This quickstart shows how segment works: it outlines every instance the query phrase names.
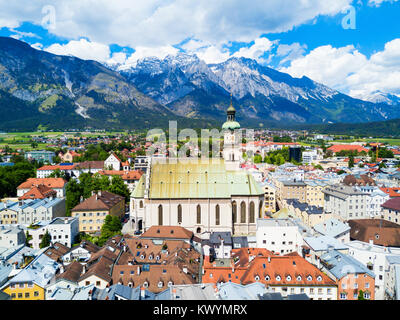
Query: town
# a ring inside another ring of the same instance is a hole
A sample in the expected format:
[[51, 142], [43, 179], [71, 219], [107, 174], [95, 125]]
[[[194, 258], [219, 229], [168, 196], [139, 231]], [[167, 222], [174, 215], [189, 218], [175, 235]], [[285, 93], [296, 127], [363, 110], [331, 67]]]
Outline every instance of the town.
[[170, 149], [187, 147], [183, 141], [172, 142], [150, 155], [148, 151], [158, 143], [148, 140], [144, 132], [83, 132], [19, 134], [5, 133], [0, 134], [0, 300], [13, 300], [400, 300], [400, 147], [393, 141], [384, 141], [370, 137], [339, 137], [304, 131], [254, 129], [254, 141], [247, 141], [240, 133], [245, 130], [236, 119], [236, 111], [231, 101], [218, 143], [221, 147], [216, 158], [203, 157], [198, 145], [190, 145], [189, 151], [196, 151], [197, 157], [174, 158]]

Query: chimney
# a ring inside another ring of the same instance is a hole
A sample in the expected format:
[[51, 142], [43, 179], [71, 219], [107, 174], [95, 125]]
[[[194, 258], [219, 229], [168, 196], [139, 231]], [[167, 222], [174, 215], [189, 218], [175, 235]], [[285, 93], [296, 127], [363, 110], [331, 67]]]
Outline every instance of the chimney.
[[65, 224], [68, 224], [68, 218], [65, 218], [64, 221]]
[[370, 239], [369, 242], [370, 245], [373, 245], [374, 244], [374, 240], [372, 239]]
[[82, 271], [82, 275], [86, 273], [87, 269], [86, 271], [86, 265], [84, 265]]
[[268, 263], [272, 262], [271, 261], [271, 257], [269, 255], [268, 257]]
[[81, 196], [80, 199], [80, 203], [84, 202], [83, 201], [83, 196]]
[[187, 266], [184, 266], [182, 269], [183, 272], [187, 274], [188, 272]]
[[172, 290], [173, 300], [177, 299], [176, 298], [176, 288], [173, 288]]
[[141, 298], [145, 299], [143, 298], [145, 298], [146, 290], [144, 287], [141, 287]]
[[60, 267], [60, 274], [64, 273], [64, 267], [62, 264]]
[[140, 275], [141, 270], [140, 272], [140, 266], [138, 266], [137, 269], [137, 275]]

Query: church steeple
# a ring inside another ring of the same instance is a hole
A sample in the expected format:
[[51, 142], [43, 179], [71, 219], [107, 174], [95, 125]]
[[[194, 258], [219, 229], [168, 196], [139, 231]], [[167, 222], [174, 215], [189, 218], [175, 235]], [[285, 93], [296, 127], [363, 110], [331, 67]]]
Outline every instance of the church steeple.
[[236, 121], [235, 114], [236, 116], [236, 111], [234, 107], [233, 108], [232, 96], [232, 92], [231, 95], [231, 99], [229, 108], [227, 110], [227, 121], [223, 124], [222, 129], [227, 129], [231, 130], [240, 129], [240, 124]]

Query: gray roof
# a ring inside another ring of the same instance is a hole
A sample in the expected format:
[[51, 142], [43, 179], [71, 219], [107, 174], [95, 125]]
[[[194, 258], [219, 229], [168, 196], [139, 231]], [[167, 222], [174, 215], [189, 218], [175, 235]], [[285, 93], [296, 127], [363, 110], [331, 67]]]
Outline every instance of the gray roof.
[[217, 245], [221, 243], [221, 239], [223, 240], [225, 245], [232, 245], [232, 237], [231, 232], [214, 232], [210, 234], [210, 238], [209, 240], [211, 244]]
[[326, 236], [322, 236], [318, 237], [308, 237], [304, 238], [304, 240], [309, 247], [314, 251], [327, 251], [331, 249], [340, 250], [348, 250], [348, 247], [336, 239], [332, 237]]
[[339, 221], [341, 220], [335, 219], [329, 219], [327, 220], [314, 226], [313, 228], [319, 233], [326, 236], [334, 237], [334, 238], [348, 231], [350, 231], [351, 228], [350, 228], [349, 224]]
[[222, 300], [259, 300], [259, 296], [263, 295], [266, 291], [265, 285], [258, 282], [252, 283], [247, 285], [243, 285], [230, 282], [219, 284], [218, 283], [219, 295]]
[[233, 247], [234, 248], [247, 248], [249, 246], [248, 243], [248, 237], [246, 236], [235, 236], [237, 237], [232, 237]]
[[356, 274], [361, 274], [365, 273], [370, 275], [371, 277], [375, 278], [375, 274], [359, 261], [352, 257], [346, 254], [344, 254], [336, 250], [331, 251], [321, 256], [322, 262], [327, 268], [337, 279], [341, 279], [349, 273]]
[[178, 285], [174, 285], [170, 287], [171, 291], [175, 291], [175, 295], [171, 293], [171, 300], [218, 300], [215, 294], [214, 288], [214, 284], [209, 283], [205, 284], [200, 284]]

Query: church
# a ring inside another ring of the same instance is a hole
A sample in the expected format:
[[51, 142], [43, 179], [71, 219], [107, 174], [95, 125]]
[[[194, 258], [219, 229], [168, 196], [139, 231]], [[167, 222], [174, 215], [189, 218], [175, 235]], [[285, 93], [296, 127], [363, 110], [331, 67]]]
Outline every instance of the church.
[[236, 235], [254, 234], [256, 230], [256, 219], [262, 216], [264, 192], [255, 180], [252, 175], [240, 169], [240, 162], [242, 158], [240, 150], [241, 143], [239, 131], [240, 125], [235, 119], [236, 110], [231, 103], [227, 111], [227, 120], [222, 127], [224, 134], [223, 158], [201, 159], [185, 158], [181, 159], [161, 158], [150, 158], [147, 172], [141, 178], [131, 195], [130, 216], [141, 225], [140, 230], [145, 231], [154, 225], [179, 226], [189, 229], [198, 235], [207, 232], [228, 231]]

